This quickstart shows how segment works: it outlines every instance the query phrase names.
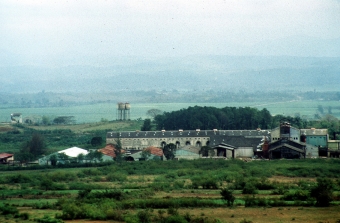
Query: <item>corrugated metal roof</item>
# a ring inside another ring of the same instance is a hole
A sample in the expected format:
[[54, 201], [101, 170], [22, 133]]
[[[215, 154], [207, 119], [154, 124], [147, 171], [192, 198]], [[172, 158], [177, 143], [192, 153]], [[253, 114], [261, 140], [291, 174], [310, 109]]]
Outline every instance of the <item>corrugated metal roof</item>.
[[301, 149], [295, 147], [285, 143], [280, 145], [279, 145], [275, 147], [269, 149], [269, 151], [271, 151], [284, 147], [294, 150], [301, 153], [305, 153], [305, 151]]
[[328, 133], [328, 129], [317, 129], [311, 128], [313, 129], [301, 129], [301, 133], [308, 135], [327, 135]]

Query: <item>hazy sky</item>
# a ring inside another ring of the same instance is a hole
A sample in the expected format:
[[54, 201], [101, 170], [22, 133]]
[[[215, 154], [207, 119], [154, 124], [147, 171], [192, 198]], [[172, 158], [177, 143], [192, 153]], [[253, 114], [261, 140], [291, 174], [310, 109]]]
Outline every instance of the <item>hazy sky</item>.
[[339, 43], [340, 37], [340, 0], [212, 0], [208, 1], [192, 0], [120, 0], [115, 1], [93, 0], [0, 0], [0, 58], [4, 63], [15, 64], [50, 65], [54, 66], [72, 64], [78, 64], [101, 65], [102, 63], [118, 56], [157, 57], [173, 57], [191, 55], [204, 55], [208, 54], [221, 55], [281, 55], [314, 56], [335, 56], [318, 48], [318, 43], [325, 44]]

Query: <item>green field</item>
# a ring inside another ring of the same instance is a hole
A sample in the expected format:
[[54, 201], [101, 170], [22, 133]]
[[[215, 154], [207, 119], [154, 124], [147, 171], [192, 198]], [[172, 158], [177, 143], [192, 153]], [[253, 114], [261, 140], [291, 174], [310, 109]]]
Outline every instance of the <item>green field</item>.
[[[340, 159], [288, 160], [262, 161], [245, 162], [238, 160], [224, 160], [203, 159], [191, 161], [156, 161], [109, 163], [105, 166], [57, 168], [46, 169], [33, 167], [19, 170], [3, 166], [0, 170], [1, 177], [0, 182], [0, 222], [97, 222], [101, 221], [114, 222], [194, 222], [210, 223], [223, 222], [336, 222], [340, 219], [340, 174], [338, 167], [340, 163]], [[316, 207], [316, 199], [311, 191], [318, 186], [320, 178], [324, 176], [331, 188], [331, 200], [330, 206], [324, 207]], [[235, 198], [233, 205], [229, 207], [221, 195], [222, 188], [228, 188]]]
[[[304, 100], [298, 101], [294, 101], [281, 101], [268, 103], [260, 102], [249, 102], [241, 103], [243, 102], [223, 103], [157, 103], [145, 104], [141, 103], [131, 104], [130, 118], [133, 120], [147, 118], [146, 114], [148, 110], [153, 108], [168, 112], [178, 110], [192, 106], [210, 106], [218, 108], [227, 107], [244, 107], [246, 106], [258, 108], [260, 110], [264, 108], [268, 109], [272, 115], [282, 114], [286, 116], [294, 116], [298, 114], [302, 117], [313, 118], [317, 112], [318, 104], [324, 107], [325, 112], [326, 114], [330, 105], [332, 108], [332, 114], [338, 118], [340, 118], [340, 101], [308, 101]], [[81, 105], [77, 106], [61, 107], [31, 108], [12, 108], [4, 107], [0, 108], [0, 122], [10, 122], [10, 114], [16, 112], [22, 113], [23, 118], [27, 117], [40, 121], [42, 116], [46, 116], [52, 119], [58, 116], [74, 116], [77, 124], [98, 122], [103, 119], [110, 120], [116, 120], [117, 116], [117, 105], [112, 103], [99, 103], [101, 104]]]

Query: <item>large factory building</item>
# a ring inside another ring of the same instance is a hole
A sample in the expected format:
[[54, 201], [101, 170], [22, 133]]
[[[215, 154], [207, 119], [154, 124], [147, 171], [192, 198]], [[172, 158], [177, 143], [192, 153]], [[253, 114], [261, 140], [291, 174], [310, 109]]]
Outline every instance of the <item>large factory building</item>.
[[128, 150], [142, 150], [148, 147], [154, 147], [163, 148], [170, 143], [175, 144], [180, 155], [184, 151], [201, 155], [200, 148], [206, 146], [213, 148], [215, 157], [226, 158], [251, 157], [256, 156], [273, 159], [288, 158], [308, 158], [319, 157], [319, 151], [323, 148], [327, 148], [328, 136], [328, 129], [297, 129], [286, 122], [282, 122], [279, 127], [272, 130], [260, 130], [262, 129], [252, 130], [198, 130], [154, 131], [142, 131], [110, 132], [107, 133], [107, 144], [116, 144], [116, 140], [120, 139], [123, 149]]

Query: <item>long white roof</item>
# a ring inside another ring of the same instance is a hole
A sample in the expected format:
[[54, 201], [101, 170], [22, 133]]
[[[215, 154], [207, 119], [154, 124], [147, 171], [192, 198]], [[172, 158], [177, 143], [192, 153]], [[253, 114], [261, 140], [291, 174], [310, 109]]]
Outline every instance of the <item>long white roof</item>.
[[69, 148], [58, 152], [59, 153], [65, 153], [67, 156], [72, 157], [76, 157], [80, 154], [82, 154], [87, 155], [88, 153], [88, 151], [87, 150], [76, 147], [71, 147], [73, 148]]

